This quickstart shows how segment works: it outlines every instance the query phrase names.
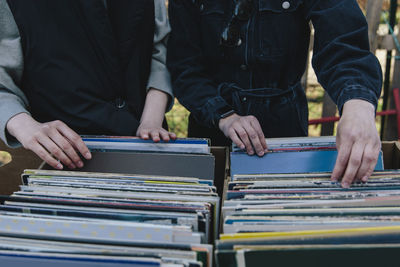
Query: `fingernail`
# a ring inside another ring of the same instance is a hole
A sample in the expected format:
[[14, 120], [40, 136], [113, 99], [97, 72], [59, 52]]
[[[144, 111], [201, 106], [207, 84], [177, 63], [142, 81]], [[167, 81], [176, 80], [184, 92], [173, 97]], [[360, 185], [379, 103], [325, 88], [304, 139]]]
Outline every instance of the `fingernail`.
[[71, 164], [67, 167], [70, 169], [74, 169], [77, 167], [73, 164]]
[[362, 182], [366, 183], [368, 181], [368, 177], [366, 176], [365, 176], [361, 179], [362, 181]]
[[253, 149], [252, 151], [251, 149], [248, 153], [249, 155], [253, 155], [254, 153]]
[[82, 161], [78, 161], [78, 163], [77, 163], [79, 168], [82, 168], [84, 165]]
[[61, 169], [59, 170], [63, 169], [63, 165], [59, 163], [59, 165], [58, 163], [56, 167], [58, 168], [56, 169]]
[[345, 188], [349, 188], [350, 186], [348, 182], [342, 182], [342, 187]]
[[240, 149], [243, 149], [241, 150], [245, 149], [245, 147], [243, 144], [241, 147], [240, 145]]
[[86, 152], [88, 153], [85, 153], [84, 157], [89, 160], [90, 158], [91, 160], [92, 156], [90, 152]]
[[262, 151], [258, 153], [258, 157], [259, 155], [260, 157], [264, 156], [264, 152]]

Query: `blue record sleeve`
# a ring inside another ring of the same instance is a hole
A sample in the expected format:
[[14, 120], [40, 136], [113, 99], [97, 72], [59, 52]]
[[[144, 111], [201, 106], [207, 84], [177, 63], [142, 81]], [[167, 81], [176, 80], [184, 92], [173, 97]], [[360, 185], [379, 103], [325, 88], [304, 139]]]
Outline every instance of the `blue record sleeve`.
[[[238, 174], [256, 174], [279, 173], [298, 173], [321, 172], [331, 172], [334, 168], [337, 156], [337, 150], [311, 150], [313, 151], [277, 152], [268, 153], [262, 157], [248, 155], [244, 152], [231, 152], [231, 176]], [[382, 151], [379, 156], [375, 171], [384, 170]]]

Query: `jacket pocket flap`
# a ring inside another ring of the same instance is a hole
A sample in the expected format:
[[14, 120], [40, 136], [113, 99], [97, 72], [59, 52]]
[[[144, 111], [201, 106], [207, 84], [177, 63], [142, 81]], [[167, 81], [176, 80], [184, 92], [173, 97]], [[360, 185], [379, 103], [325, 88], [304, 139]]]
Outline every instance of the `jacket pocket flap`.
[[200, 13], [201, 15], [218, 14], [224, 14], [224, 10], [223, 6], [218, 2], [220, 1], [212, 0], [204, 0], [200, 5]]

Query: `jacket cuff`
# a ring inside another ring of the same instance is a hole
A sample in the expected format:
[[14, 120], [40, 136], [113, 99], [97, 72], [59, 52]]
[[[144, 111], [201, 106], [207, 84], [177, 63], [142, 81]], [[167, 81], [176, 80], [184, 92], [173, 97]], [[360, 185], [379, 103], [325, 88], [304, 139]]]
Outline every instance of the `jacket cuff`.
[[234, 109], [224, 100], [224, 98], [220, 96], [216, 96], [216, 97], [210, 99], [203, 107], [200, 112], [200, 116], [197, 119], [197, 121], [202, 122], [203, 125], [208, 127], [215, 128], [219, 129], [219, 119], [220, 121], [222, 115]]
[[367, 90], [366, 88], [359, 86], [352, 86], [345, 88], [341, 93], [337, 100], [337, 104], [340, 116], [342, 115], [342, 113], [343, 107], [346, 102], [350, 100], [357, 99], [364, 100], [372, 104], [375, 108], [375, 113], [377, 109], [378, 99], [378, 98], [375, 93], [370, 90]]

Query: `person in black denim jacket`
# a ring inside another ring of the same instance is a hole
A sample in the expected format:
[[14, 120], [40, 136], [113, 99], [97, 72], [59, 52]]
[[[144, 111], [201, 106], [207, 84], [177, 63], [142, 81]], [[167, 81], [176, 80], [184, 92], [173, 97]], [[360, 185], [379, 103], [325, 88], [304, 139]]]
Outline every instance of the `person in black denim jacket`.
[[263, 156], [267, 149], [264, 136], [275, 137], [306, 136], [308, 131], [308, 110], [306, 96], [299, 82], [305, 70], [310, 38], [310, 21], [315, 30], [313, 65], [319, 81], [337, 105], [341, 116], [337, 133], [338, 158], [331, 180], [342, 180], [342, 187], [348, 187], [355, 180], [366, 181], [373, 171], [380, 149], [380, 142], [375, 125], [375, 112], [382, 85], [382, 72], [376, 57], [369, 52], [368, 31], [367, 22], [355, 0], [169, 0], [169, 15], [172, 31], [169, 41], [167, 64], [172, 76], [174, 93], [182, 104], [190, 111], [189, 136], [210, 137], [213, 145], [226, 145], [230, 139], [251, 154]]

